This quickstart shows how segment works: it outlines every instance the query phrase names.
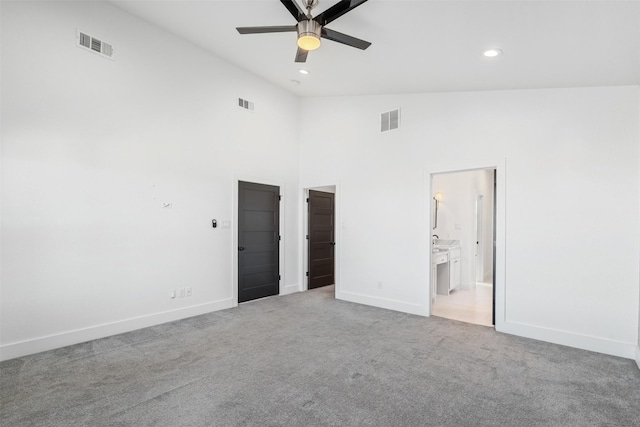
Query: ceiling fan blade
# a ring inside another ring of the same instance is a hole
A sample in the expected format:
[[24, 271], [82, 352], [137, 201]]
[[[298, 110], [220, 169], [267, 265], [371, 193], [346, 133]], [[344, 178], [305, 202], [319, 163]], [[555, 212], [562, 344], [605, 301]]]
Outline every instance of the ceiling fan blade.
[[371, 44], [371, 43], [336, 31], [326, 28], [322, 28], [321, 36], [326, 39], [364, 50], [368, 48]]
[[308, 19], [305, 13], [300, 7], [296, 1], [292, 0], [281, 0], [281, 3], [285, 6], [298, 22]]
[[366, 2], [368, 0], [341, 0], [333, 6], [318, 15], [313, 19], [321, 25], [324, 26], [348, 12]]
[[297, 25], [292, 25], [290, 26], [270, 26], [248, 27], [236, 27], [237, 31], [241, 34], [254, 34], [265, 33], [288, 32], [297, 32]]
[[295, 60], [296, 63], [302, 63], [306, 62], [307, 56], [309, 51], [303, 49], [299, 47], [298, 47]]

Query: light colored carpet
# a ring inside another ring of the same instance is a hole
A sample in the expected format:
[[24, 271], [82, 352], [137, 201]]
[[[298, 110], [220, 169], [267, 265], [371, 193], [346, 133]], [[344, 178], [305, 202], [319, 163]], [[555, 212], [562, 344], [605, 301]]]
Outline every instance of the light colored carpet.
[[439, 318], [426, 318], [334, 300], [332, 286], [290, 296], [268, 298], [231, 309], [69, 347], [0, 363], [1, 426], [440, 426], [640, 426], [640, 372], [633, 361], [497, 333], [493, 329]]

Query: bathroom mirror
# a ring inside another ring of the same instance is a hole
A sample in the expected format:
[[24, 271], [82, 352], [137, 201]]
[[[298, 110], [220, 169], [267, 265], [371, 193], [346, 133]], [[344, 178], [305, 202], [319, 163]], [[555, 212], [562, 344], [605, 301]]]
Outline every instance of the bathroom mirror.
[[442, 199], [442, 194], [438, 192], [434, 195], [432, 199], [433, 203], [432, 214], [432, 227], [434, 231], [437, 228], [438, 224], [438, 216], [439, 204]]
[[432, 212], [432, 227], [434, 231], [437, 227], [438, 213], [438, 207], [439, 201], [435, 198], [437, 197], [433, 197], [432, 202], [433, 207]]

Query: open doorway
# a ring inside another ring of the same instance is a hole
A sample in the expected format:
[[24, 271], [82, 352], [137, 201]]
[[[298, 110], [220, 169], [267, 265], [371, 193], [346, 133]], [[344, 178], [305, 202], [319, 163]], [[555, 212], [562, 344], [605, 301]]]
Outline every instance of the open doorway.
[[432, 211], [431, 300], [432, 308], [431, 313], [436, 316], [488, 326], [495, 325], [495, 236], [495, 168], [432, 174], [432, 202], [435, 207]]
[[326, 288], [335, 294], [335, 275], [336, 233], [335, 221], [336, 216], [335, 201], [336, 186], [324, 186], [306, 189], [306, 233], [305, 237], [306, 248], [304, 258], [306, 289]]

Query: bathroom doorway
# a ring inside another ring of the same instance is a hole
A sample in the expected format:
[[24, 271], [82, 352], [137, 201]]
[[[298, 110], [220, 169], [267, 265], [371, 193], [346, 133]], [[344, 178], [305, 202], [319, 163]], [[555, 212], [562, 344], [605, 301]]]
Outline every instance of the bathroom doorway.
[[434, 205], [432, 227], [431, 282], [431, 313], [435, 316], [488, 326], [495, 326], [495, 204], [496, 172], [494, 168], [432, 174], [432, 201]]

